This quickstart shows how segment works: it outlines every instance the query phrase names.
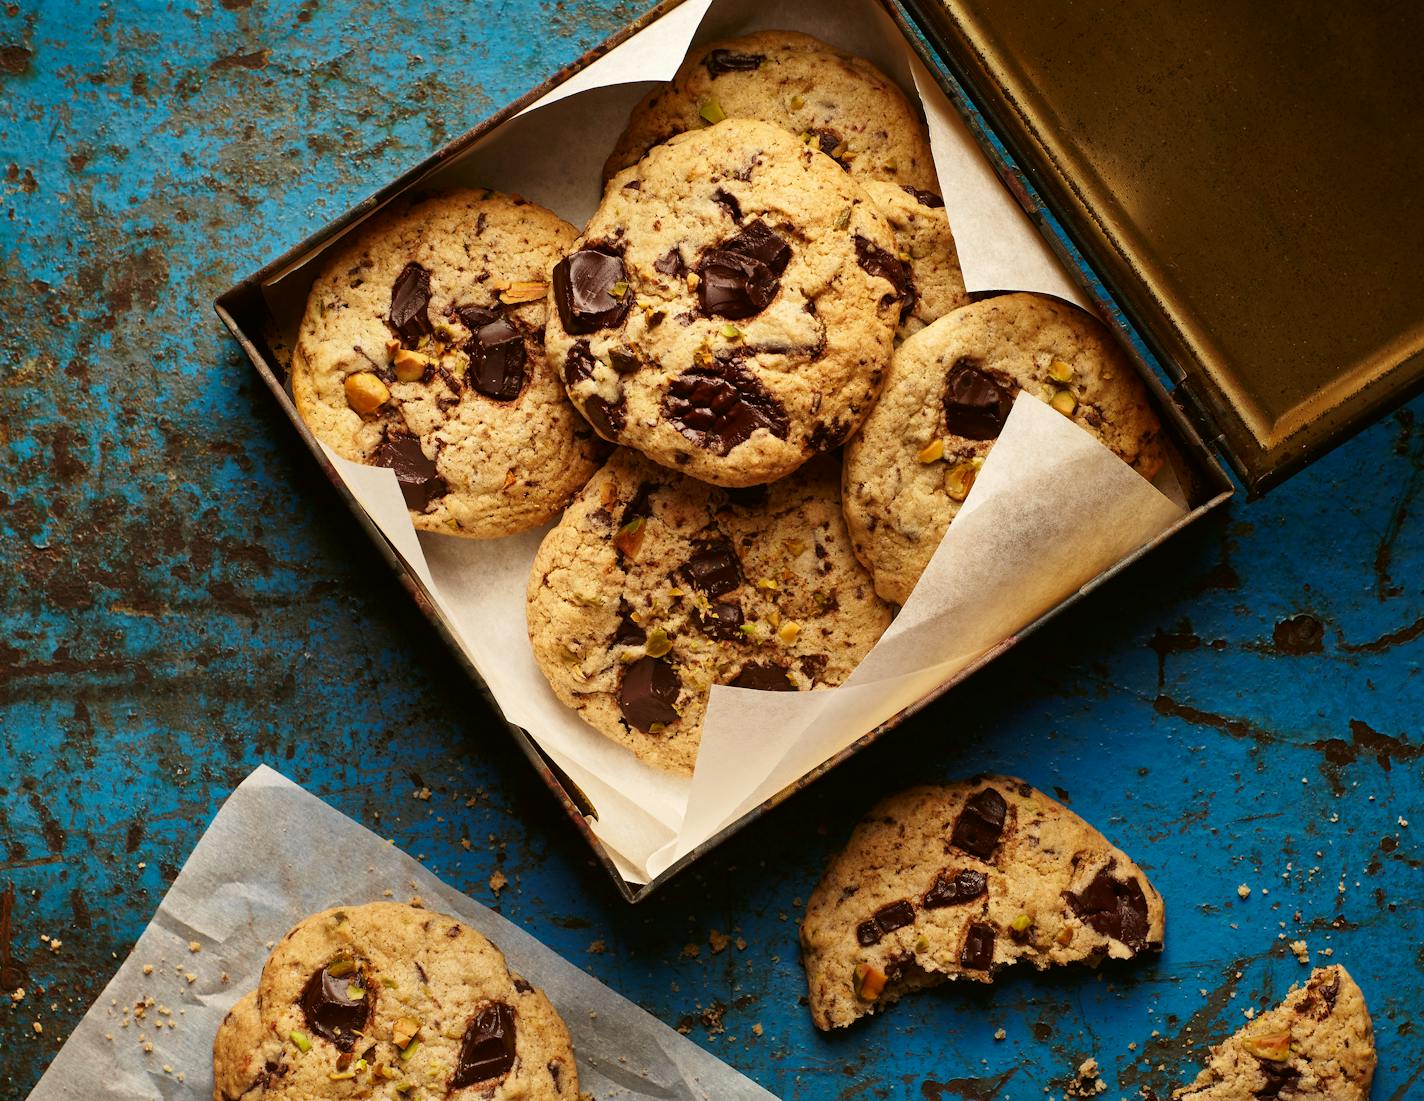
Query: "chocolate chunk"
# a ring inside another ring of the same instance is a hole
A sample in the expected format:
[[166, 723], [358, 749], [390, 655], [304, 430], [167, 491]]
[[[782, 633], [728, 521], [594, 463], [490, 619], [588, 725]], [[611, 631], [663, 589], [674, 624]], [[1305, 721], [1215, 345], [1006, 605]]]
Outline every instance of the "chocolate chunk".
[[699, 300], [704, 313], [736, 320], [753, 316], [767, 307], [779, 291], [780, 279], [792, 255], [791, 245], [759, 219], [745, 228], [743, 232], [704, 254], [699, 271]]
[[473, 336], [479, 329], [500, 319], [502, 315], [499, 310], [494, 308], [474, 305], [460, 305], [453, 310], [454, 315]]
[[642, 364], [636, 355], [624, 349], [615, 348], [609, 350], [609, 361], [615, 372], [621, 375], [627, 375], [638, 372]]
[[992, 964], [995, 933], [993, 927], [979, 922], [969, 926], [960, 956], [960, 964], [964, 967], [976, 970], [988, 970]]
[[1015, 397], [986, 372], [979, 368], [976, 361], [968, 357], [960, 357], [947, 374], [943, 402], [947, 431], [968, 439], [982, 440], [997, 438], [1006, 422]]
[[627, 181], [622, 187], [624, 190], [641, 191], [641, 181], [636, 178]]
[[1338, 972], [1332, 974], [1329, 982], [1320, 984], [1318, 991], [1327, 1006], [1327, 1015], [1335, 1009], [1340, 987], [1340, 981]]
[[899, 259], [859, 234], [854, 237], [858, 265], [871, 276], [884, 279], [891, 284], [893, 291], [881, 299], [881, 305], [887, 305], [896, 300], [902, 301], [902, 317], [913, 304], [912, 285], [908, 266]]
[[840, 446], [849, 435], [852, 427], [852, 423], [836, 420], [827, 422], [816, 422], [813, 426], [807, 441], [812, 450], [818, 453], [832, 450]]
[[[360, 970], [354, 967], [349, 973], [339, 976], [330, 975], [330, 967], [323, 967], [312, 975], [305, 985], [299, 1000], [309, 1031], [331, 1042], [342, 1051], [351, 1051], [365, 1029], [370, 1015], [372, 996]], [[353, 987], [358, 991], [354, 997], [351, 993]]]
[[703, 60], [703, 63], [712, 78], [726, 73], [737, 71], [756, 71], [765, 60], [765, 55], [757, 54], [740, 54], [724, 48], [710, 50]]
[[913, 923], [915, 915], [913, 904], [907, 900], [898, 900], [882, 907], [874, 913], [874, 919], [881, 931], [887, 933], [909, 925]]
[[848, 170], [849, 166], [844, 158], [845, 154], [844, 149], [839, 157], [835, 151], [843, 146], [843, 139], [840, 134], [831, 129], [822, 128], [809, 131], [817, 140], [817, 146], [821, 152], [832, 159], [843, 168]]
[[571, 387], [577, 383], [591, 379], [598, 361], [593, 357], [589, 343], [585, 341], [578, 341], [569, 350], [566, 356], [563, 371], [564, 382]]
[[373, 456], [374, 465], [392, 468], [408, 508], [417, 512], [425, 512], [435, 500], [449, 492], [448, 484], [438, 472], [436, 463], [425, 455], [419, 440], [412, 434], [388, 431]]
[[822, 678], [828, 663], [828, 654], [809, 654], [801, 656], [799, 663], [802, 674], [809, 680], [814, 682]]
[[1002, 795], [993, 788], [985, 788], [967, 800], [952, 833], [951, 842], [957, 847], [986, 861], [991, 859], [1001, 836], [1005, 820], [1007, 805]]
[[678, 716], [675, 706], [681, 687], [680, 679], [669, 663], [655, 658], [644, 657], [629, 665], [624, 671], [619, 690], [619, 706], [625, 720], [635, 728], [646, 733], [656, 724], [668, 725], [677, 720]]
[[428, 315], [428, 305], [430, 297], [430, 272], [416, 262], [409, 262], [393, 282], [388, 322], [404, 346], [413, 349], [422, 337], [430, 335], [434, 331]]
[[1136, 877], [1121, 882], [1112, 876], [1116, 861], [1110, 861], [1080, 893], [1065, 892], [1065, 896], [1075, 914], [1097, 932], [1122, 942], [1136, 953], [1146, 947], [1148, 927], [1146, 897]]
[[566, 332], [577, 335], [590, 333], [621, 323], [634, 298], [627, 283], [623, 260], [618, 256], [587, 247], [567, 256], [555, 266], [553, 274], [554, 296], [562, 324]]
[[727, 539], [719, 537], [701, 541], [696, 544], [693, 554], [682, 568], [681, 573], [691, 587], [711, 597], [718, 597], [730, 592], [743, 583], [743, 576], [736, 551]]
[[881, 939], [883, 934], [877, 922], [873, 918], [860, 923], [856, 929], [857, 943], [863, 947], [869, 947], [878, 943]]
[[636, 623], [632, 617], [632, 609], [625, 599], [620, 604], [620, 620], [613, 638], [613, 644], [636, 645], [642, 645], [646, 640], [646, 633], [643, 627]]
[[748, 439], [760, 428], [784, 440], [789, 430], [789, 421], [781, 405], [752, 374], [733, 362], [718, 360], [708, 365], [690, 368], [671, 382], [662, 402], [663, 412], [681, 433], [694, 442], [723, 456]]
[[513, 1008], [504, 1003], [496, 1002], [482, 1008], [468, 1025], [463, 1038], [455, 1071], [449, 1086], [452, 1091], [480, 1083], [502, 1078], [513, 1068], [516, 1052], [515, 1014]]
[[699, 608], [694, 608], [693, 619], [699, 629], [712, 638], [724, 641], [738, 641], [746, 639], [741, 629], [744, 621], [743, 611], [736, 602], [716, 602], [705, 612]]
[[660, 273], [680, 278], [684, 277], [686, 273], [686, 268], [678, 246], [673, 246], [665, 255], [654, 261], [653, 268]]
[[[605, 439], [616, 441], [626, 423], [626, 401], [620, 396], [616, 402], [609, 402], [596, 394], [582, 399], [581, 410], [588, 421]], [[565, 384], [571, 387], [577, 383], [592, 378], [597, 362], [593, 356], [587, 341], [579, 341], [572, 346], [566, 356], [563, 372]]]
[[966, 903], [982, 896], [987, 892], [987, 877], [983, 872], [965, 868], [951, 877], [947, 871], [941, 871], [922, 899], [922, 906], [928, 910]]
[[652, 516], [651, 496], [659, 487], [657, 483], [642, 482], [633, 496], [624, 508], [619, 521], [619, 528], [623, 527], [640, 517], [646, 518]]
[[940, 195], [908, 185], [902, 185], [903, 190], [916, 199], [921, 205], [931, 208], [944, 208], [944, 200]]
[[1258, 1059], [1258, 1067], [1266, 1082], [1254, 1091], [1254, 1097], [1262, 1099], [1271, 1099], [1278, 1098], [1283, 1090], [1294, 1086], [1299, 1080], [1299, 1071], [1287, 1064], [1279, 1064]]
[[739, 202], [735, 196], [724, 189], [719, 188], [713, 195], [713, 201], [722, 206], [735, 223], [740, 223], [742, 219], [742, 213]]
[[796, 687], [789, 679], [786, 669], [778, 665], [755, 663], [749, 663], [743, 667], [729, 684], [734, 687], [764, 691], [795, 691]]
[[518, 330], [505, 318], [498, 317], [476, 329], [463, 348], [471, 360], [465, 378], [470, 386], [485, 396], [501, 401], [510, 401], [517, 397], [523, 389], [526, 378], [526, 351], [523, 339]]

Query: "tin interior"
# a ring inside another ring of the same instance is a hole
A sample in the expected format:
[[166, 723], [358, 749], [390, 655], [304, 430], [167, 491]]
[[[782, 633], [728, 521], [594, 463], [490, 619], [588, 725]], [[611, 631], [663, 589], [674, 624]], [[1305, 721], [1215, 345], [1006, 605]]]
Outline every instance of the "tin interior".
[[1424, 115], [1424, 69], [1417, 57], [1424, 35], [1424, 4], [1343, 5], [1313, 0], [1283, 6], [1218, 0], [1171, 6], [1145, 0], [907, 0], [921, 24], [1077, 246], [1182, 385], [1179, 392], [1222, 433], [1221, 443], [1252, 490], [1265, 488], [1399, 403], [1424, 384]]
[[[286, 365], [282, 350], [309, 288], [316, 259], [373, 210], [407, 191], [427, 186], [437, 172], [461, 180], [477, 156], [535, 99], [598, 57], [620, 39], [675, 7], [678, 0], [667, 1], [573, 66], [455, 140], [221, 296], [216, 304], [219, 316], [239, 341], [271, 394], [360, 524], [445, 642], [454, 651], [481, 690], [485, 689], [476, 668], [419, 580], [382, 535], [329, 464], [296, 409], [285, 386]], [[1230, 496], [1231, 486], [1208, 448], [1171, 401], [1152, 371], [1143, 364], [1144, 377], [1168, 423], [1173, 462], [1191, 509], [1178, 525], [1109, 570], [970, 667], [712, 837], [645, 886], [626, 882], [590, 827], [589, 820], [598, 818], [597, 807], [541, 750], [529, 733], [511, 724], [508, 728], [628, 901], [641, 901], [678, 873], [757, 818], [898, 725], [1052, 617]], [[895, 4], [885, 6], [907, 34], [911, 32]]]

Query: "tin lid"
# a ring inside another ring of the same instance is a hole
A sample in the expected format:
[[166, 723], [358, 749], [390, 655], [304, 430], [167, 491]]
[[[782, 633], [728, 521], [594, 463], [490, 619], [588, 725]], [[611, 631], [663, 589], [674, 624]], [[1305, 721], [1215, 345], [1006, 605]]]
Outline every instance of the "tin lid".
[[1172, 5], [1141, 0], [903, 0], [1075, 244], [1162, 361], [1252, 491], [1264, 489], [1372, 421], [1424, 385], [1424, 68], [1424, 5], [1303, 0], [1287, 6], [1214, 0]]

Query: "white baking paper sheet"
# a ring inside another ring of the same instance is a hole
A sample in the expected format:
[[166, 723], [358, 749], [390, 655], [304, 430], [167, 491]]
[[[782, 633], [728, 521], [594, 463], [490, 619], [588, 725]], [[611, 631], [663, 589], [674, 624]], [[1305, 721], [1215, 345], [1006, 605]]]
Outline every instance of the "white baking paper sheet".
[[[590, 798], [598, 813], [590, 825], [626, 879], [645, 883], [720, 829], [912, 703], [1183, 517], [1184, 510], [1150, 486], [1082, 430], [1035, 399], [1021, 397], [949, 536], [892, 628], [844, 687], [807, 694], [755, 693], [719, 686], [712, 691], [696, 773], [691, 780], [659, 773], [584, 725], [549, 689], [527, 642], [524, 597], [528, 571], [543, 531], [487, 542], [414, 532], [393, 475], [328, 456], [353, 493], [423, 582], [508, 720], [525, 729]], [[1083, 298], [985, 159], [963, 122], [919, 64], [892, 21], [874, 0], [689, 0], [600, 60], [421, 182], [431, 185], [482, 185], [523, 194], [581, 225], [597, 206], [601, 165], [649, 80], [667, 78], [692, 42], [778, 26], [803, 30], [873, 61], [924, 107], [946, 205], [969, 288], [976, 290], [1034, 290], [1082, 303]], [[309, 258], [289, 269], [265, 289], [280, 317], [300, 307], [313, 263]]]
[[[272, 944], [303, 917], [333, 906], [418, 897], [427, 908], [460, 917], [500, 947], [515, 970], [547, 993], [569, 1028], [577, 1058], [581, 1089], [599, 1101], [775, 1101], [774, 1096], [564, 959], [498, 914], [448, 887], [412, 858], [264, 765], [252, 773], [228, 799], [199, 842], [118, 973], [73, 1032], [33, 1092], [29, 1101], [140, 1101], [212, 1098], [212, 1038], [229, 1007], [254, 987]], [[143, 1020], [134, 1018], [134, 1006], [145, 1006]]]

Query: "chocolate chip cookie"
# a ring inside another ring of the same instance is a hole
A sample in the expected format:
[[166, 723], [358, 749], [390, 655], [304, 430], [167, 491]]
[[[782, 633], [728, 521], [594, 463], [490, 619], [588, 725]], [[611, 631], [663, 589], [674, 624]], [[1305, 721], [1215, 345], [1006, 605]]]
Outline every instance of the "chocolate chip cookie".
[[546, 341], [550, 360], [561, 372], [571, 398], [604, 438], [635, 448], [665, 466], [715, 484], [734, 487], [765, 483], [788, 474], [813, 454], [838, 447], [869, 412], [888, 363], [908, 277], [887, 224], [858, 184], [823, 154], [769, 123], [731, 119], [660, 145], [613, 182], [581, 238], [554, 270]]
[[1020, 780], [989, 775], [943, 786], [917, 786], [882, 801], [856, 828], [811, 895], [800, 931], [813, 1022], [823, 1030], [845, 1026], [915, 990], [956, 978], [990, 983], [996, 970], [1022, 960], [1039, 969], [1072, 962], [1130, 958], [1162, 947], [1164, 915], [1162, 900], [1140, 869], [1087, 822]]
[[956, 308], [970, 303], [971, 299], [966, 290], [942, 197], [935, 192], [874, 180], [864, 180], [863, 186], [877, 208], [886, 217], [896, 241], [897, 256], [908, 266], [909, 279], [906, 294], [901, 306], [901, 321], [897, 337], [903, 340]]
[[1361, 991], [1342, 966], [1315, 969], [1304, 987], [1293, 989], [1281, 1005], [1261, 1015], [1211, 1050], [1206, 1067], [1190, 1086], [1174, 1091], [1173, 1098], [1194, 1101], [1241, 1101], [1278, 1098], [1293, 1101], [1366, 1101], [1377, 1062], [1371, 1019]]
[[917, 111], [894, 83], [872, 64], [799, 32], [772, 30], [693, 47], [670, 84], [657, 87], [638, 104], [604, 168], [605, 181], [643, 157], [648, 150], [678, 134], [729, 118], [756, 119], [777, 125], [836, 161], [844, 169], [860, 179], [880, 179], [935, 191], [938, 186], [927, 133]]
[[265, 964], [257, 990], [238, 1001], [220, 1026], [214, 1044], [214, 1101], [305, 1100], [358, 1097], [397, 1100], [411, 1097], [570, 1100], [579, 1098], [577, 1072], [566, 1028], [546, 997], [508, 969], [502, 954], [478, 932], [449, 917], [393, 902], [328, 910], [302, 921], [280, 941]]
[[836, 464], [831, 457], [819, 457], [788, 478], [764, 487], [726, 491], [677, 474], [621, 448], [574, 502], [540, 547], [529, 579], [527, 617], [535, 657], [558, 697], [597, 730], [658, 768], [688, 775], [694, 767], [708, 692], [714, 683], [770, 691], [805, 690], [840, 684], [889, 625], [889, 608], [874, 595], [868, 575], [852, 555], [841, 512]]
[[1044, 296], [1016, 292], [958, 308], [906, 340], [897, 350], [877, 406], [845, 451], [845, 508], [857, 555], [873, 573], [879, 595], [900, 605], [906, 600], [966, 497], [1020, 390], [1036, 395], [1087, 430], [1146, 478], [1153, 478], [1165, 460], [1160, 424], [1138, 375], [1102, 324], [1080, 310]]
[[552, 267], [576, 235], [574, 228], [539, 206], [491, 191], [461, 190], [427, 197], [374, 217], [334, 251], [312, 288], [292, 358], [291, 385], [296, 407], [314, 434], [345, 459], [393, 468], [417, 529], [488, 539], [536, 527], [556, 514], [595, 470], [606, 450], [568, 402], [559, 379], [545, 359], [543, 340], [547, 289]]

